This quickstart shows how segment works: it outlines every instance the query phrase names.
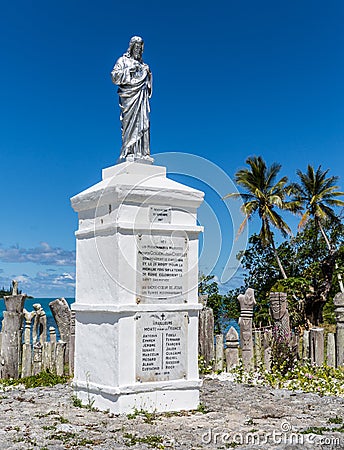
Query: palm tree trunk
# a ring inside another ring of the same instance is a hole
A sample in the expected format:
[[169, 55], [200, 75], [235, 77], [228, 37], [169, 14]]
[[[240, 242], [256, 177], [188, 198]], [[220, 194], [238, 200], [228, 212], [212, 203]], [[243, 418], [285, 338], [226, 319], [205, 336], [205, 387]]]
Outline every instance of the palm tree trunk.
[[[317, 218], [316, 217], [316, 222], [323, 236], [328, 248], [331, 255], [334, 253], [330, 242], [323, 228], [319, 219]], [[337, 276], [340, 289], [341, 292], [344, 293], [344, 288], [341, 274], [340, 272], [337, 272]], [[338, 264], [339, 263], [335, 262], [335, 269], [338, 271]]]
[[329, 240], [321, 224], [320, 220], [317, 219], [319, 218], [316, 218], [316, 222], [323, 236], [329, 250], [331, 254], [333, 253], [332, 250], [332, 248]]
[[273, 239], [271, 243], [277, 263], [280, 270], [283, 278], [286, 280], [288, 278], [283, 267], [280, 259], [277, 252]]
[[269, 234], [271, 246], [275, 256], [277, 263], [282, 275], [285, 280], [288, 278], [283, 267], [280, 259], [277, 252], [273, 235], [270, 230], [270, 226], [268, 222], [266, 220], [265, 225], [267, 230]]

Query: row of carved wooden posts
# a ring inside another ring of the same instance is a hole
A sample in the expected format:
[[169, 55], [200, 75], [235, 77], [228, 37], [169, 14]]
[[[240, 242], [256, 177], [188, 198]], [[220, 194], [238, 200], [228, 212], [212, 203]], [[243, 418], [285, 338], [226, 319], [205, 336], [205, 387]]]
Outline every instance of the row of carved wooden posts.
[[271, 367], [272, 340], [284, 341], [294, 350], [299, 360], [307, 361], [317, 365], [322, 365], [325, 361], [328, 366], [337, 367], [344, 366], [344, 293], [338, 293], [334, 299], [336, 322], [336, 333], [327, 333], [326, 338], [326, 348], [324, 328], [316, 327], [304, 331], [302, 336], [295, 333], [290, 329], [289, 316], [287, 305], [287, 295], [283, 293], [270, 293], [270, 310], [274, 325], [261, 329], [253, 329], [252, 326], [255, 301], [253, 289], [247, 289], [246, 293], [239, 295], [238, 299], [240, 304], [241, 313], [239, 318], [240, 336], [235, 328], [231, 327], [225, 336], [221, 334], [216, 335], [214, 340], [214, 319], [212, 309], [206, 306], [206, 296], [199, 299], [205, 307], [200, 311], [199, 322], [199, 353], [203, 358], [206, 366], [211, 367], [216, 371], [229, 370], [238, 364], [241, 357], [245, 370], [251, 370], [262, 365], [269, 371]]
[[25, 295], [18, 294], [14, 288], [12, 295], [4, 297], [6, 309], [3, 313], [3, 318], [0, 336], [0, 378], [17, 378], [35, 375], [45, 370], [61, 375], [73, 372], [75, 333], [75, 317], [66, 300], [62, 298], [54, 300], [49, 305], [58, 328], [60, 338], [57, 342], [55, 327], [50, 326], [48, 331], [46, 314], [39, 303], [33, 305], [34, 310], [30, 312], [24, 309]]
[[[297, 349], [299, 358], [318, 365], [325, 363], [334, 367], [344, 366], [344, 294], [340, 293], [335, 296], [334, 301], [336, 317], [336, 333], [327, 333], [327, 349], [325, 358], [324, 328], [312, 328], [304, 332], [302, 337], [291, 332], [290, 328], [286, 293], [272, 293], [270, 297], [271, 313], [274, 323], [273, 327], [257, 330], [252, 330], [253, 312], [255, 304], [254, 291], [248, 288], [246, 293], [238, 296], [241, 312], [239, 321], [240, 331], [240, 342], [238, 333], [234, 327], [230, 328], [225, 337], [225, 347], [223, 334], [216, 335], [214, 340], [214, 319], [212, 309], [207, 307], [205, 296], [199, 299], [204, 305], [199, 316], [199, 352], [207, 365], [212, 365], [215, 371], [228, 370], [238, 364], [241, 357], [245, 369], [250, 370], [262, 364], [270, 371], [272, 338], [288, 340], [291, 347]], [[56, 331], [54, 327], [47, 328], [46, 315], [40, 304], [33, 304], [34, 310], [30, 312], [24, 309], [25, 295], [17, 294], [15, 285], [12, 295], [4, 297], [6, 307], [0, 335], [0, 378], [15, 378], [38, 374], [45, 369], [60, 375], [65, 373], [74, 374], [75, 317], [64, 297], [54, 300], [49, 305], [59, 330], [60, 340], [56, 341]]]

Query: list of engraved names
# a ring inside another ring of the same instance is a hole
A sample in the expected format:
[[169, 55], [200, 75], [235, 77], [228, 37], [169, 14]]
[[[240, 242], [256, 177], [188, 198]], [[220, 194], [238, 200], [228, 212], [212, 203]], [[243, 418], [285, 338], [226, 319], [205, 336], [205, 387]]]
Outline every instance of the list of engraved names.
[[184, 377], [186, 373], [186, 354], [187, 322], [188, 318], [186, 312], [141, 313], [137, 319], [137, 336], [136, 377], [137, 381], [157, 381], [179, 379]]

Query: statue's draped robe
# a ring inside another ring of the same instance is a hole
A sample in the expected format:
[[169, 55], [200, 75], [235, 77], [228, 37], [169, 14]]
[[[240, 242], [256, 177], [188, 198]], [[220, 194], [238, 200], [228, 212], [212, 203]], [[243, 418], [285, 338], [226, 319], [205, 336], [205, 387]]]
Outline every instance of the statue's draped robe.
[[[152, 90], [152, 77], [148, 65], [134, 59], [125, 53], [116, 63], [111, 73], [112, 80], [114, 84], [118, 85], [118, 92], [120, 101], [122, 133], [122, 146], [120, 159], [126, 158], [129, 154], [133, 154], [137, 157], [142, 157], [150, 155], [150, 130], [149, 115], [150, 109], [149, 104], [149, 100]], [[138, 66], [134, 75], [130, 70]]]

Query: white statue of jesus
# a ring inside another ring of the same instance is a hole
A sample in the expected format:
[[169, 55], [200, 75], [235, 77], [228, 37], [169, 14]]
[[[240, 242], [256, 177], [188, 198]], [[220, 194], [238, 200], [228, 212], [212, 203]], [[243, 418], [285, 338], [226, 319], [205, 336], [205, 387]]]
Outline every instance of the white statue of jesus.
[[150, 124], [149, 117], [150, 107], [149, 102], [152, 92], [152, 75], [149, 66], [143, 62], [142, 57], [144, 43], [141, 37], [135, 36], [131, 38], [127, 52], [121, 57], [117, 61], [111, 73], [112, 80], [114, 84], [118, 85], [118, 92], [119, 96], [121, 113], [120, 117], [122, 128], [122, 145], [120, 159], [123, 160], [132, 155], [137, 159], [150, 159]]

